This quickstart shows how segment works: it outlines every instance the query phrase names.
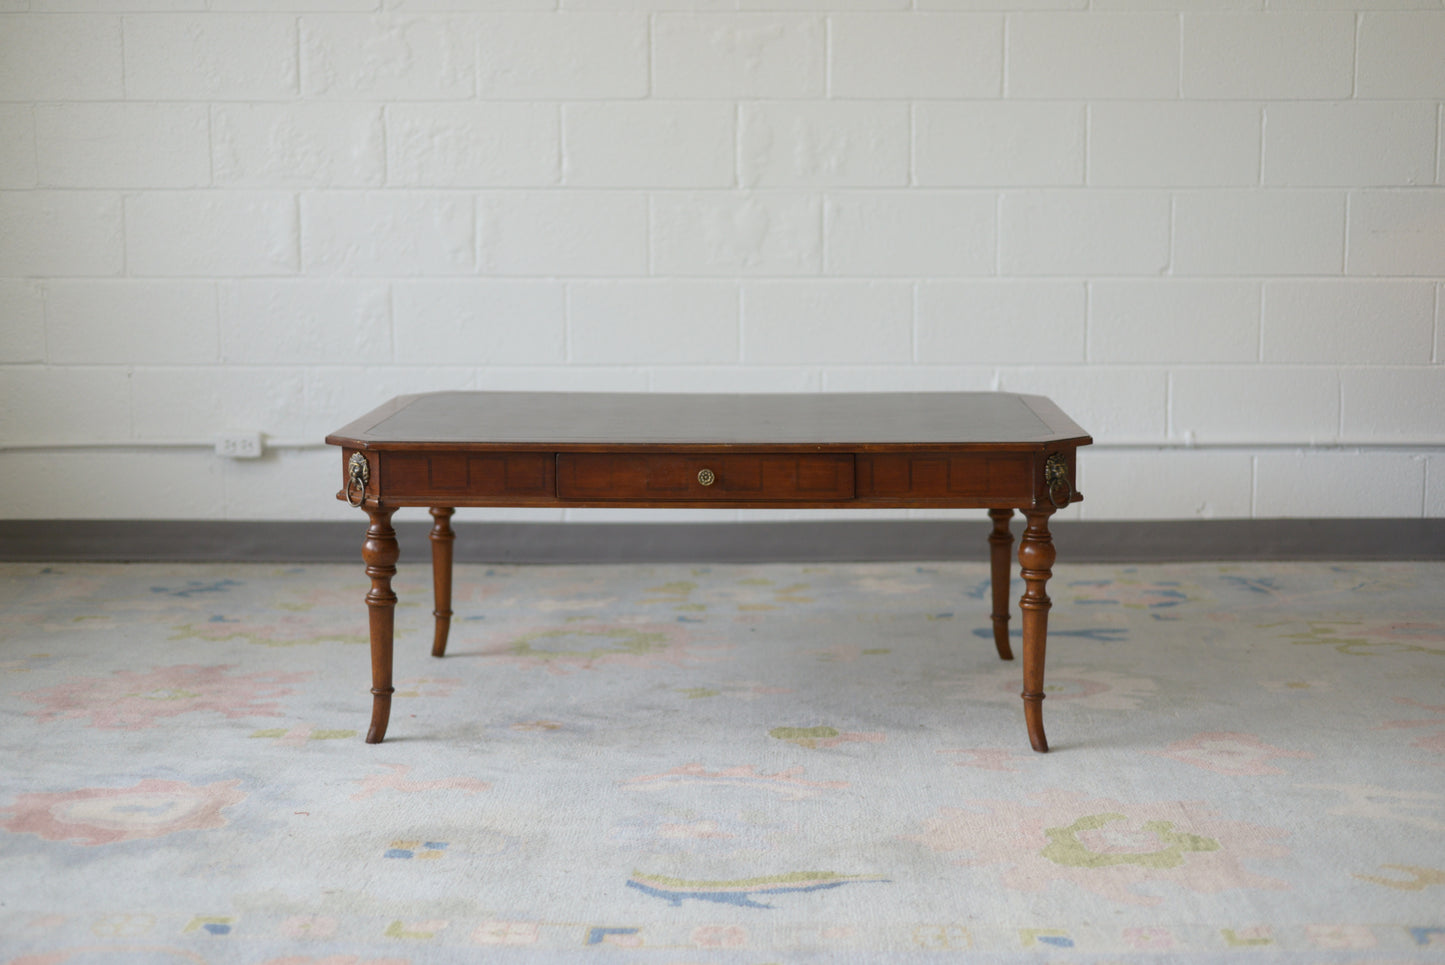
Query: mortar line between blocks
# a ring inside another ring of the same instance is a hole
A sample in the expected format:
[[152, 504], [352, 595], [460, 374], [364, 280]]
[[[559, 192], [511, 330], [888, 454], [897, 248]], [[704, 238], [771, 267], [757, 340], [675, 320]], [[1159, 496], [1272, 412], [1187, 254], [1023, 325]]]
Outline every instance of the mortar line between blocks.
[[1172, 415], [1172, 409], [1174, 394], [1174, 385], [1173, 381], [1174, 371], [1166, 368], [1165, 393], [1165, 438], [1172, 439], [1174, 435], [1174, 425]]
[[1006, 100], [1009, 95], [1008, 79], [1009, 75], [1009, 31], [1012, 17], [1007, 13], [1002, 16], [1001, 33], [1000, 86], [1000, 97]]
[[1256, 310], [1256, 362], [1261, 364], [1264, 360], [1265, 324], [1265, 295], [1268, 279], [1262, 279], [1257, 287]]
[[1177, 45], [1179, 53], [1176, 80], [1176, 96], [1181, 102], [1184, 98], [1183, 82], [1185, 63], [1184, 53], [1185, 47], [1184, 29], [1185, 25], [1185, 15], [1183, 9], [1176, 14], [1176, 23]]
[[1003, 278], [1002, 263], [1002, 246], [1004, 220], [1003, 215], [1005, 191], [1000, 190], [995, 195], [994, 232], [994, 257], [993, 274], [995, 278]]
[[1343, 439], [1344, 435], [1343, 431], [1344, 411], [1343, 384], [1342, 371], [1336, 368], [1336, 396], [1337, 416], [1336, 439]]
[[[301, 38], [302, 34], [302, 17], [298, 14], [293, 21], [296, 80], [295, 81], [295, 95], [299, 100], [304, 93], [302, 74], [303, 69], [302, 46]], [[381, 0], [378, 0], [377, 12], [380, 12]], [[473, 86], [475, 90], [475, 77], [473, 77]]]
[[917, 161], [918, 125], [918, 115], [919, 105], [917, 101], [910, 101], [908, 107], [908, 187], [918, 187]]
[[1255, 186], [1263, 188], [1264, 184], [1263, 176], [1265, 168], [1267, 145], [1268, 110], [1266, 105], [1260, 104], [1257, 109], [1258, 113], [1256, 120], [1257, 128], [1259, 135], [1259, 149], [1256, 159], [1256, 177]]
[[1436, 135], [1437, 143], [1436, 174], [1437, 184], [1445, 185], [1445, 101], [1437, 106], [1437, 130]]
[[208, 172], [207, 187], [213, 189], [217, 188], [215, 159], [216, 149], [216, 133], [215, 116], [218, 109], [217, 105], [211, 104], [206, 107], [206, 135]]
[[1175, 277], [1176, 238], [1177, 232], [1177, 214], [1178, 192], [1172, 189], [1169, 193], [1169, 206], [1167, 230], [1168, 236], [1167, 262], [1164, 274], [1168, 277]]
[[130, 278], [128, 234], [129, 228], [127, 214], [127, 198], [126, 191], [118, 191], [120, 240], [121, 248], [121, 267], [120, 274], [121, 278]]
[[[832, 85], [833, 69], [832, 70], [834, 45], [833, 30], [833, 19], [832, 15], [823, 17], [824, 33], [824, 58], [823, 65], [824, 71], [823, 98], [826, 102], [833, 99]], [[916, 7], [916, 0], [910, 6]]]
[[119, 19], [118, 28], [120, 33], [121, 71], [121, 101], [127, 101], [129, 97], [127, 86], [125, 66], [127, 62], [126, 41], [126, 32], [125, 25], [127, 18], [124, 14]]
[[1354, 18], [1351, 57], [1351, 91], [1349, 96], [1352, 101], [1358, 97], [1359, 54], [1360, 40], [1364, 15], [1362, 11], [1356, 11]]
[[732, 187], [736, 190], [742, 190], [744, 185], [743, 170], [744, 159], [743, 138], [743, 108], [742, 99], [740, 98], [734, 105], [734, 127], [733, 148], [734, 152], [733, 177], [734, 178]]
[[[655, 96], [655, 20], [657, 15], [657, 11], [650, 11], [645, 22], [646, 74], [647, 100], [652, 100]], [[561, 13], [561, 0], [555, 0], [554, 9]], [[480, 61], [477, 68], [480, 70]]]
[[1339, 264], [1339, 270], [1342, 277], [1348, 276], [1350, 227], [1353, 218], [1354, 192], [1346, 187], [1344, 191], [1344, 204], [1345, 210], [1342, 228], [1341, 247], [1341, 256]]
[[1445, 360], [1441, 358], [1440, 352], [1443, 332], [1442, 331], [1442, 321], [1445, 321], [1445, 284], [1436, 284], [1435, 288], [1434, 311], [1434, 342], [1432, 348], [1432, 362], [1439, 364]]

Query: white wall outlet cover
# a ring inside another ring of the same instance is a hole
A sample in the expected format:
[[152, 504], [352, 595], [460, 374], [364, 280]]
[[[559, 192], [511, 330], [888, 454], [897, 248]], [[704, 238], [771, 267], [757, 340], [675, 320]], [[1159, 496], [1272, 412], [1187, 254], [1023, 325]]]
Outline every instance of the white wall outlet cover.
[[242, 459], [259, 458], [263, 453], [264, 446], [261, 433], [256, 432], [226, 433], [217, 439], [215, 451], [217, 455], [225, 458]]

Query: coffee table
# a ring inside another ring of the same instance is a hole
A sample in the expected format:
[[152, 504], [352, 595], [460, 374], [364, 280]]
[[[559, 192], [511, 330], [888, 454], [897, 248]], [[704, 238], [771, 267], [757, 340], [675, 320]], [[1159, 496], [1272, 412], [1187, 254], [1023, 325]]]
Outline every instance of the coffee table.
[[428, 507], [434, 520], [431, 537], [435, 608], [432, 656], [444, 656], [451, 618], [453, 515], [457, 507], [982, 508], [991, 518], [992, 623], [999, 658], [1013, 659], [1008, 635], [1011, 517], [1018, 509], [1026, 519], [1018, 556], [1025, 589], [1022, 595], [1023, 705], [1030, 744], [1039, 753], [1048, 749], [1041, 716], [1049, 598], [1045, 591], [1056, 555], [1048, 523], [1054, 511], [1083, 498], [1074, 488], [1076, 449], [1093, 440], [1046, 397], [1001, 393], [899, 393], [762, 395], [485, 392], [445, 392], [400, 396], [331, 434], [325, 441], [342, 449], [343, 489], [338, 495], [370, 517], [362, 554], [371, 584], [365, 598], [369, 613], [373, 708], [367, 742], [380, 743], [386, 734], [391, 704], [395, 596], [391, 585], [400, 551], [390, 519], [400, 507]]

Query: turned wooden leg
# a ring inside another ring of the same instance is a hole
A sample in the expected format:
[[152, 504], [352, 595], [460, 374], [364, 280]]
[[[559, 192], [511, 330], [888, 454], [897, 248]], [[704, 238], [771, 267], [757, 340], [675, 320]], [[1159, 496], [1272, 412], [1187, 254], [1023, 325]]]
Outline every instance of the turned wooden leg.
[[432, 656], [441, 658], [445, 654], [451, 618], [453, 614], [451, 607], [454, 533], [449, 522], [455, 511], [451, 508], [434, 507], [428, 510], [435, 521], [430, 534], [432, 554], [435, 610], [434, 608], [435, 626]]
[[1021, 600], [1023, 648], [1023, 687], [1022, 696], [1029, 739], [1034, 751], [1047, 752], [1048, 748], [1042, 720], [1041, 704], [1045, 696], [1043, 692], [1048, 612], [1052, 604], [1046, 593], [1046, 585], [1051, 575], [1056, 553], [1048, 527], [1049, 518], [1054, 512], [1052, 506], [1023, 510], [1028, 522], [1019, 549], [1021, 572], [1026, 588]]
[[1012, 661], [1013, 657], [1008, 635], [1008, 625], [1010, 617], [1009, 593], [1011, 572], [1011, 551], [1013, 540], [1010, 525], [1013, 509], [989, 509], [988, 514], [993, 521], [993, 530], [988, 538], [991, 548], [991, 559], [992, 617], [995, 643], [999, 658]]
[[372, 663], [373, 701], [372, 719], [366, 739], [367, 743], [380, 743], [384, 738], [388, 723], [393, 686], [392, 679], [394, 616], [397, 599], [390, 585], [395, 572], [400, 550], [390, 521], [395, 509], [378, 505], [368, 510], [370, 523], [363, 549], [363, 557], [372, 585], [365, 598], [368, 606]]

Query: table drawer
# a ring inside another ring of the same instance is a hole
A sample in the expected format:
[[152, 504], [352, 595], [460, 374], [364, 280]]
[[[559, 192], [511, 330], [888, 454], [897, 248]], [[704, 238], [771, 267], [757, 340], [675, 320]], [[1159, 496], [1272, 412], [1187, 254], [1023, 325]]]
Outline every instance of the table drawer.
[[387, 452], [379, 455], [381, 484], [380, 492], [384, 498], [429, 501], [436, 505], [449, 505], [469, 499], [547, 498], [552, 496], [552, 461], [550, 452], [461, 453], [457, 452]]
[[1033, 493], [1034, 457], [1029, 453], [971, 453], [921, 452], [917, 453], [871, 453], [860, 456], [858, 468], [858, 489], [860, 497], [922, 499], [995, 498], [1028, 499]]
[[687, 501], [817, 501], [846, 500], [854, 497], [854, 458], [853, 454], [815, 453], [737, 453], [715, 454], [623, 453], [558, 453], [557, 458], [557, 495], [563, 499]]

